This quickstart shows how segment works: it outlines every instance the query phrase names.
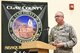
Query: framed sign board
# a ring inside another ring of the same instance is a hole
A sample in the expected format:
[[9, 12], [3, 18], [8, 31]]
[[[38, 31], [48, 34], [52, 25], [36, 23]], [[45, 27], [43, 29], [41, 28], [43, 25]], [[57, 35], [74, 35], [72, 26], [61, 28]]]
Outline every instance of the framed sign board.
[[[1, 10], [2, 19], [1, 17], [2, 21], [2, 24], [1, 22], [2, 28], [2, 35], [1, 33], [2, 37], [2, 53], [16, 53], [16, 49], [19, 49], [19, 45], [20, 47], [21, 43], [26, 42], [39, 40], [47, 43], [48, 41], [48, 11], [47, 6], [48, 8], [47, 3], [48, 2], [27, 2], [13, 1], [2, 1], [1, 5], [2, 11]], [[23, 50], [17, 50], [18, 53], [21, 52], [21, 53], [25, 52], [27, 53], [27, 51]]]

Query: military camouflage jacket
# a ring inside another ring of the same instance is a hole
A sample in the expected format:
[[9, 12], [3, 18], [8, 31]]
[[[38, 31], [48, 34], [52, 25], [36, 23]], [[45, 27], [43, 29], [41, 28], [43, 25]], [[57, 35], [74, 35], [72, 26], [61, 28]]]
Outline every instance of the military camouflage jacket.
[[[75, 32], [72, 26], [68, 25], [69, 24], [65, 24], [61, 26], [57, 26], [57, 25], [52, 28], [51, 31], [50, 35], [49, 36], [49, 43], [52, 42], [57, 41], [61, 41], [65, 43], [63, 48], [61, 48], [58, 48], [57, 52], [55, 53], [72, 53], [69, 51], [72, 51], [73, 46], [77, 43], [77, 40]], [[61, 52], [60, 51], [60, 49], [61, 49]], [[62, 52], [62, 50], [63, 50], [63, 51]], [[65, 50], [65, 51], [64, 52], [64, 50]], [[67, 51], [66, 52], [66, 50], [67, 50]]]

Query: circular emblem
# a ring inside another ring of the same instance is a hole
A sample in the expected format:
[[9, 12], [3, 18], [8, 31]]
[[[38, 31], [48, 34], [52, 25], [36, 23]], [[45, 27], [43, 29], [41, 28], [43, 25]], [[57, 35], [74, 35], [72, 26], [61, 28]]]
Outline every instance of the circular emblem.
[[14, 40], [19, 43], [32, 41], [37, 40], [41, 34], [42, 30], [42, 24], [40, 18], [34, 13], [30, 11], [23, 10], [21, 11], [20, 11], [16, 13], [9, 19], [8, 28], [9, 33], [13, 40]]

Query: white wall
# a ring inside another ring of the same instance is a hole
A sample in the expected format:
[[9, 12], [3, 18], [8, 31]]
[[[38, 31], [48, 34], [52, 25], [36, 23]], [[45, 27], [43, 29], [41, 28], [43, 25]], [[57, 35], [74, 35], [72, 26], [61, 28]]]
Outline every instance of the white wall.
[[[74, 28], [76, 32], [77, 35], [78, 41], [77, 45], [74, 47], [74, 53], [80, 53], [80, 24], [79, 23], [80, 23], [80, 0], [24, 0], [24, 1], [33, 1], [34, 2], [35, 1], [35, 2], [48, 2], [48, 21], [49, 21], [49, 26], [51, 31], [51, 28], [56, 24], [55, 20], [54, 20], [54, 15], [55, 15], [56, 11], [62, 11], [65, 15], [64, 15], [65, 16], [65, 22], [71, 24]], [[69, 10], [69, 4], [72, 3], [74, 4], [74, 10]], [[17, 0], [17, 1], [21, 1], [21, 0]], [[1, 18], [0, 19], [1, 20]], [[50, 33], [50, 31], [49, 32]], [[7, 0], [6, 0], [7, 1]], [[22, 0], [23, 1], [23, 0]], [[0, 24], [1, 24], [1, 23]], [[1, 26], [1, 25], [0, 25]], [[1, 31], [0, 32], [1, 32]]]

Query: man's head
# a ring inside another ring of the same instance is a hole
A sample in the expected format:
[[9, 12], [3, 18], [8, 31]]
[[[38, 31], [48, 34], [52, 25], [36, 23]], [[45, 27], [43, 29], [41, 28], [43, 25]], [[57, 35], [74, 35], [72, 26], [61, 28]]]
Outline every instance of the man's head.
[[64, 16], [63, 12], [59, 11], [55, 14], [55, 19], [58, 24], [59, 25], [65, 24], [64, 23]]

